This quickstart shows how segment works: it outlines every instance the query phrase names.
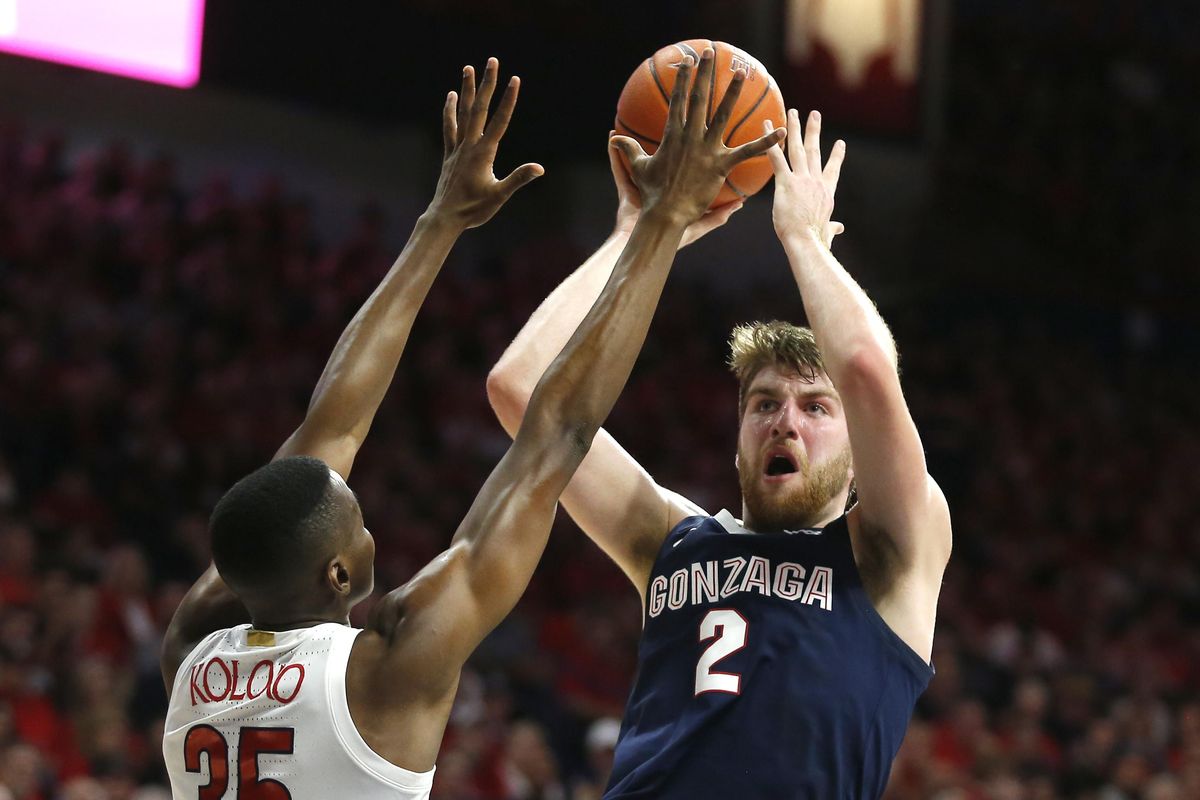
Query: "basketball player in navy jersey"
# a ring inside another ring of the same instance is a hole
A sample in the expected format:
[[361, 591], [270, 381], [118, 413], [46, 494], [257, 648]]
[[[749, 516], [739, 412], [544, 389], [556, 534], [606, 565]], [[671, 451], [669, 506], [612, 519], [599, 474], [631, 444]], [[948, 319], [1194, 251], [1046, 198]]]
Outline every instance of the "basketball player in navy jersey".
[[[947, 501], [927, 471], [920, 439], [901, 392], [894, 341], [872, 302], [832, 255], [828, 244], [841, 227], [829, 220], [845, 145], [839, 141], [823, 167], [819, 147], [820, 116], [813, 112], [805, 133], [795, 111], [789, 112], [787, 144], [768, 153], [775, 171], [774, 225], [797, 283], [811, 330], [777, 322], [739, 326], [731, 338], [731, 364], [740, 383], [737, 467], [743, 501], [740, 520], [726, 510], [712, 516], [658, 483], [603, 429], [562, 497], [575, 522], [621, 567], [642, 595], [644, 615], [638, 674], [630, 697], [605, 798], [778, 800], [782, 798], [878, 798], [918, 697], [932, 676], [930, 662], [939, 585], [952, 547]], [[618, 163], [612, 162], [621, 201], [615, 234], [540, 306], [489, 375], [489, 396], [497, 415], [510, 432], [520, 424], [531, 386], [604, 284], [640, 202]], [[722, 223], [735, 208], [726, 208], [707, 227]], [[624, 145], [637, 167], [635, 147]]]
[[[727, 149], [698, 112], [684, 116], [683, 106], [707, 108], [710, 82], [703, 71], [689, 100], [685, 78], [671, 99], [670, 126], [654, 159], [639, 159], [634, 173], [646, 205], [611, 276], [531, 394], [528, 419], [478, 495], [446, 551], [377, 604], [364, 631], [349, 627], [349, 610], [372, 592], [374, 545], [346, 479], [398, 363], [417, 310], [454, 241], [464, 229], [487, 222], [514, 191], [542, 172], [538, 165], [526, 164], [500, 182], [491, 175], [494, 156], [515, 104], [518, 84], [514, 78], [489, 123], [486, 112], [497, 81], [498, 63], [490, 60], [477, 94], [472, 70], [465, 70], [461, 97], [449, 94], [444, 113], [445, 158], [435, 198], [395, 265], [343, 334], [321, 377], [304, 421], [270, 463], [238, 482], [218, 503], [210, 522], [215, 563], [183, 600], [166, 633], [161, 670], [170, 696], [163, 751], [175, 798], [263, 800], [426, 798], [462, 665], [480, 641], [516, 605], [544, 549], [559, 497], [629, 376], [685, 228], [702, 214], [732, 168], [784, 138], [781, 130], [737, 149]], [[719, 105], [712, 127], [722, 131], [740, 91], [742, 74]]]

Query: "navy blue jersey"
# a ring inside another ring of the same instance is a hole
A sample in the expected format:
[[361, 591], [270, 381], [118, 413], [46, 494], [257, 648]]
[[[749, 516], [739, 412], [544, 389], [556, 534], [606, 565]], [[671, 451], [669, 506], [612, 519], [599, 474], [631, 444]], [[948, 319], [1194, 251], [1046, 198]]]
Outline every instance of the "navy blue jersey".
[[636, 681], [625, 714], [605, 800], [736, 798], [740, 800], [879, 798], [917, 700], [932, 676], [932, 668], [891, 630], [874, 608], [863, 587], [852, 553], [845, 516], [823, 529], [763, 534], [747, 532], [725, 511], [717, 516], [686, 518], [667, 535], [651, 573]]

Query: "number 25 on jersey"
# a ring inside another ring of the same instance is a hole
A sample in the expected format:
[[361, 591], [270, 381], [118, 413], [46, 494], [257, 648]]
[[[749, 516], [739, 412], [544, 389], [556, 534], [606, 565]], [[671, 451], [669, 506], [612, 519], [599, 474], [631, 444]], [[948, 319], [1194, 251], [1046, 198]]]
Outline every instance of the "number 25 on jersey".
[[[294, 728], [242, 727], [239, 732], [237, 746], [237, 791], [235, 796], [240, 800], [290, 800], [291, 794], [283, 784], [273, 779], [259, 779], [259, 754], [291, 754], [294, 750]], [[209, 782], [198, 789], [197, 800], [222, 800], [230, 785], [230, 758], [229, 747], [224, 735], [214, 727], [202, 724], [192, 727], [187, 733], [184, 744], [185, 768], [189, 773], [202, 773], [201, 754], [207, 754]]]

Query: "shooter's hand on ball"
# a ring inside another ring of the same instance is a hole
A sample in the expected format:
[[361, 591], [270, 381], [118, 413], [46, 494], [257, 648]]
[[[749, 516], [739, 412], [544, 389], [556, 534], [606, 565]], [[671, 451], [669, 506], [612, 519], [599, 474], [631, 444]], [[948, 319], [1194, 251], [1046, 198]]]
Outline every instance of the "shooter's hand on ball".
[[[610, 166], [618, 194], [618, 205], [614, 229], [616, 233], [628, 235], [632, 230], [642, 210], [642, 202], [640, 193], [630, 177], [616, 149], [609, 147]], [[740, 199], [708, 210], [701, 218], [687, 227], [680, 244], [681, 248], [701, 238], [710, 232], [724, 225], [744, 205]], [[610, 131], [609, 136], [614, 136], [616, 131]]]
[[[787, 119], [787, 154], [785, 158], [783, 145], [771, 148], [768, 155], [774, 169], [775, 183], [773, 222], [780, 241], [815, 234], [828, 246], [843, 229], [841, 224], [831, 221], [835, 193], [846, 148], [844, 140], [835, 142], [829, 159], [822, 169], [819, 138], [820, 130], [820, 114], [815, 111], [810, 113], [806, 131], [802, 134], [798, 111], [790, 108]], [[770, 130], [770, 123], [765, 123], [764, 130]]]
[[660, 213], [688, 226], [700, 219], [716, 196], [729, 172], [740, 162], [765, 152], [782, 139], [783, 129], [772, 131], [752, 142], [733, 149], [727, 148], [722, 141], [724, 129], [745, 79], [744, 71], [738, 69], [709, 126], [706, 121], [714, 60], [712, 48], [705, 48], [690, 96], [684, 97], [691, 85], [692, 59], [686, 56], [681, 63], [671, 98], [668, 118], [661, 145], [653, 156], [648, 156], [633, 138], [616, 135], [609, 141], [623, 152], [630, 164], [631, 177], [640, 192], [645, 213]]
[[512, 76], [490, 122], [488, 118], [488, 108], [498, 80], [498, 59], [489, 58], [482, 81], [476, 92], [474, 70], [470, 65], [464, 69], [461, 93], [449, 92], [443, 111], [444, 158], [440, 178], [429, 210], [462, 228], [472, 228], [486, 223], [518, 189], [544, 173], [543, 167], [535, 163], [523, 164], [502, 180], [497, 180], [493, 172], [493, 164], [499, 143], [507, 128], [516, 104], [520, 82], [518, 77]]

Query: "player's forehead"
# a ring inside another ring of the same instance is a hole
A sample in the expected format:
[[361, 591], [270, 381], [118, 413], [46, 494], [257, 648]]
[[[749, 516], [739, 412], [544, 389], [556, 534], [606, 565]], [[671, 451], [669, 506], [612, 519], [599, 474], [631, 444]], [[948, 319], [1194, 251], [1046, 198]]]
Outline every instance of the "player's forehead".
[[789, 366], [781, 364], [763, 366], [752, 378], [745, 393], [747, 398], [755, 394], [788, 395], [800, 397], [813, 396], [826, 396], [837, 397], [837, 393], [832, 383], [824, 372], [818, 372], [814, 376], [804, 375]]

